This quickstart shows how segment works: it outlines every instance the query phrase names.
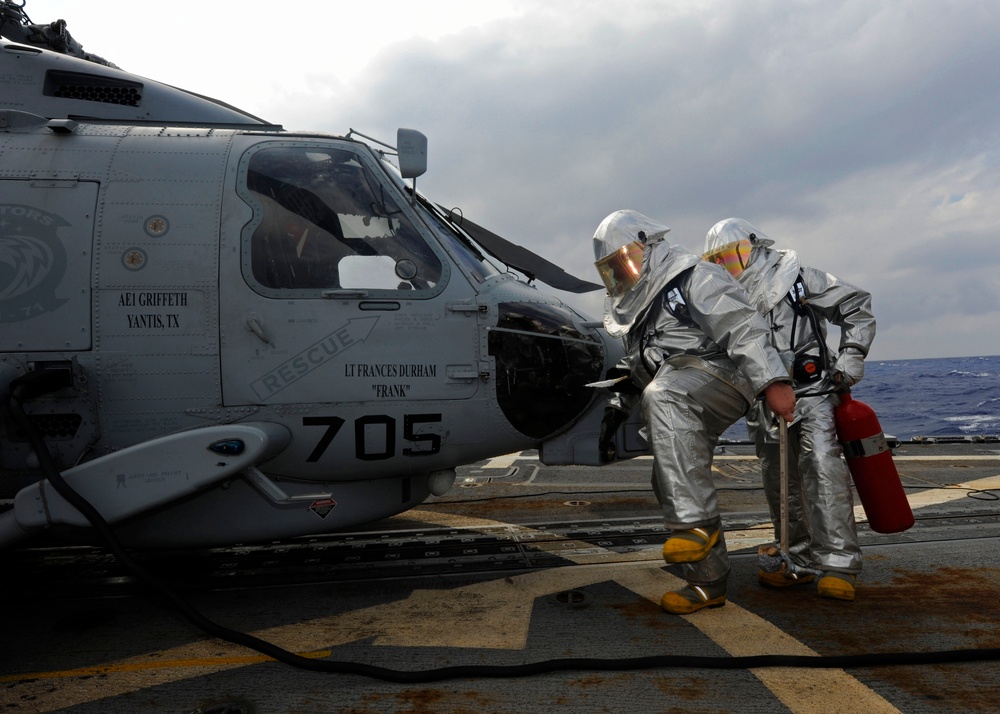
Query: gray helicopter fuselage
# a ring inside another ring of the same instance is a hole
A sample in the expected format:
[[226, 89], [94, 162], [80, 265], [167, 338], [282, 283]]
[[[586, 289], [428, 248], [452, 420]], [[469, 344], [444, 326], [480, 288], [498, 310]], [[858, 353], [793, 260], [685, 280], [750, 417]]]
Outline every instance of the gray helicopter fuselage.
[[[26, 402], [25, 410], [41, 427], [58, 468], [71, 470], [92, 460], [128, 454], [77, 479], [99, 499], [129, 499], [129, 488], [154, 488], [192, 475], [166, 456], [160, 438], [226, 424], [260, 424], [287, 433], [260, 464], [122, 521], [124, 539], [140, 545], [185, 545], [269, 539], [341, 529], [401, 512], [450, 487], [456, 465], [536, 447], [550, 463], [596, 463], [602, 401], [583, 384], [600, 379], [619, 346], [556, 298], [497, 268], [436, 208], [410, 190], [380, 150], [352, 138], [286, 132], [225, 105], [78, 59], [4, 42], [0, 50], [0, 382], [43, 368], [65, 371], [69, 386]], [[0, 481], [4, 492], [14, 491], [45, 478], [28, 441], [10, 423], [0, 427]], [[110, 103], [97, 84], [124, 91], [124, 104]]]

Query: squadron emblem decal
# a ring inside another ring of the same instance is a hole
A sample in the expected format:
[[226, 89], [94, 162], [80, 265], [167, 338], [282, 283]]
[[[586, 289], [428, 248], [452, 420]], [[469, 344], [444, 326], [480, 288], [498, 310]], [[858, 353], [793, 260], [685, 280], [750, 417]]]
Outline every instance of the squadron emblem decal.
[[321, 518], [324, 519], [333, 511], [337, 504], [335, 500], [331, 498], [315, 500], [310, 506], [309, 509]]
[[58, 216], [32, 207], [18, 204], [0, 204], [0, 322], [5, 323], [25, 320], [59, 309], [68, 299], [56, 297], [55, 292], [66, 274], [67, 258], [63, 245], [57, 234], [58, 228], [70, 225]]

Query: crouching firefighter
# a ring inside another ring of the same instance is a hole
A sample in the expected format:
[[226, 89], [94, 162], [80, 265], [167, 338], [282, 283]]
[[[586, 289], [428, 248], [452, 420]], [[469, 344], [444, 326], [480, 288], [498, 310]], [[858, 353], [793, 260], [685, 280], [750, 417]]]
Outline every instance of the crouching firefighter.
[[[772, 250], [773, 241], [742, 218], [729, 218], [710, 228], [705, 240], [704, 259], [724, 266], [747, 291], [748, 299], [771, 324], [772, 342], [793, 374], [797, 401], [796, 418], [788, 427], [788, 554], [791, 567], [782, 572], [759, 571], [758, 580], [764, 586], [783, 587], [816, 581], [819, 596], [854, 601], [856, 579], [863, 566], [852, 502], [851, 479], [837, 437], [834, 416], [840, 392], [862, 380], [865, 359], [876, 333], [870, 294], [825, 272], [801, 265], [794, 250]], [[770, 413], [761, 405], [756, 405], [746, 424], [761, 464], [764, 488], [777, 534], [780, 524], [780, 438]], [[829, 353], [826, 340], [828, 323], [840, 328], [839, 350], [835, 356]]]
[[608, 290], [603, 321], [609, 335], [623, 338], [626, 356], [620, 368], [629, 372], [636, 389], [612, 394], [602, 433], [611, 434], [639, 402], [644, 425], [641, 435], [649, 444], [654, 458], [652, 485], [671, 533], [662, 550], [669, 571], [687, 582], [683, 588], [663, 595], [660, 606], [669, 613], [684, 614], [725, 604], [730, 567], [711, 470], [714, 450], [722, 433], [746, 413], [759, 394], [772, 412], [791, 421], [796, 400], [786, 368], [770, 342], [770, 327], [750, 304], [734, 279], [723, 269], [666, 240], [668, 228], [633, 210], [620, 210], [605, 218], [594, 235], [596, 266]]

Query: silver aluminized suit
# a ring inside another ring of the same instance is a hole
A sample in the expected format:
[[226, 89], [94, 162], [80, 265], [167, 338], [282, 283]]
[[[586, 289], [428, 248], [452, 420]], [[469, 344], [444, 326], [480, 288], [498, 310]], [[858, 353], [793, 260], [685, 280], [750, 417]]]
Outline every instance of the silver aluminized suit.
[[[644, 243], [641, 273], [635, 286], [616, 299], [609, 297], [605, 307], [605, 325], [611, 335], [624, 338], [627, 365], [641, 390], [640, 406], [645, 425], [644, 435], [654, 456], [652, 484], [669, 529], [689, 529], [702, 526], [722, 527], [711, 471], [714, 450], [723, 431], [743, 416], [758, 394], [774, 382], [790, 380], [778, 354], [770, 347], [769, 326], [748, 303], [741, 289], [728, 272], [663, 239], [669, 229], [633, 211], [617, 211], [606, 218], [594, 236], [595, 254], [599, 260], [615, 249], [637, 240]], [[717, 584], [725, 581], [730, 567], [724, 539], [722, 535], [705, 560], [667, 566], [670, 571], [692, 584]], [[611, 405], [628, 413], [635, 400], [621, 394]], [[671, 308], [677, 296], [673, 287], [678, 287], [687, 309]]]
[[[864, 376], [864, 360], [874, 339], [876, 326], [869, 293], [824, 272], [800, 265], [796, 252], [769, 248], [773, 241], [742, 219], [728, 219], [715, 224], [706, 237], [706, 254], [733, 242], [754, 236], [749, 264], [738, 277], [754, 305], [771, 323], [773, 344], [789, 367], [811, 354], [823, 368], [820, 377], [808, 383], [797, 377], [795, 385], [797, 400], [794, 422], [789, 425], [789, 554], [796, 564], [821, 570], [858, 574], [862, 564], [853, 511], [850, 477], [836, 433], [833, 411], [840, 400], [835, 393], [807, 396], [819, 392], [831, 392], [839, 383], [850, 387]], [[780, 455], [778, 432], [765, 405], [757, 403], [746, 421], [762, 467], [764, 486], [777, 535], [780, 527]], [[826, 344], [828, 323], [840, 327], [838, 355], [830, 355]], [[790, 291], [802, 292], [812, 317], [793, 306]]]

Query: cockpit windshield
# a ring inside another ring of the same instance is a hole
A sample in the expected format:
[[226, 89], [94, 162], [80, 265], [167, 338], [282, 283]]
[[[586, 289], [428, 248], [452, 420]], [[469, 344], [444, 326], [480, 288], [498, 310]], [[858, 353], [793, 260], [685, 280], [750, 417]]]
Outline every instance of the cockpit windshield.
[[249, 160], [244, 195], [255, 210], [249, 255], [249, 278], [264, 288], [283, 291], [348, 289], [406, 291], [432, 290], [441, 281], [442, 264], [392, 197], [391, 193], [355, 152], [326, 146], [284, 146], [259, 149]]
[[459, 239], [454, 230], [433, 211], [428, 207], [418, 204], [418, 208], [423, 211], [426, 223], [446, 249], [477, 283], [482, 283], [491, 277], [500, 274], [499, 270], [489, 262], [485, 256], [476, 249], [472, 243]]

